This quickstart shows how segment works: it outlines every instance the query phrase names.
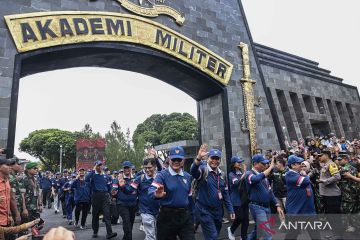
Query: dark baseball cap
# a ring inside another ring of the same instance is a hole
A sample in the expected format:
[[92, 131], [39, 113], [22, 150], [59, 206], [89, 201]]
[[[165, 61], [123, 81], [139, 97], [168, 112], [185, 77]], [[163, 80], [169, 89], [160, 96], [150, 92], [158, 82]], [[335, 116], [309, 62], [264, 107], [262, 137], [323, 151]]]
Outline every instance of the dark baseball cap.
[[329, 156], [330, 158], [331, 156], [331, 151], [330, 150], [326, 148], [327, 149], [323, 149], [320, 154], [317, 155], [320, 156], [321, 156], [325, 154]]
[[101, 161], [96, 161], [94, 164], [94, 166], [99, 166], [103, 165]]
[[252, 159], [252, 160], [253, 163], [257, 163], [268, 164], [270, 161], [265, 158], [262, 154], [255, 154]]
[[10, 165], [11, 163], [11, 162], [8, 158], [7, 160], [5, 156], [0, 156], [0, 165], [7, 164], [5, 165]]
[[185, 153], [184, 149], [180, 146], [176, 146], [171, 148], [169, 153], [169, 157], [171, 160], [174, 159], [184, 159]]

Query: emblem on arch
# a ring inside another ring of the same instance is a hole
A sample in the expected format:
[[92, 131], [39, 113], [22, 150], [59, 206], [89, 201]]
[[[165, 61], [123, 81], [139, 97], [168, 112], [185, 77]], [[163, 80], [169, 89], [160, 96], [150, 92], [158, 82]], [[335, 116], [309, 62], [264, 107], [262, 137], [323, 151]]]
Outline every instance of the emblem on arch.
[[183, 25], [185, 21], [185, 17], [178, 11], [171, 7], [167, 5], [166, 4], [165, 0], [114, 0], [120, 3], [125, 9], [141, 16], [148, 17], [157, 17], [160, 15], [166, 15], [172, 17], [179, 26]]

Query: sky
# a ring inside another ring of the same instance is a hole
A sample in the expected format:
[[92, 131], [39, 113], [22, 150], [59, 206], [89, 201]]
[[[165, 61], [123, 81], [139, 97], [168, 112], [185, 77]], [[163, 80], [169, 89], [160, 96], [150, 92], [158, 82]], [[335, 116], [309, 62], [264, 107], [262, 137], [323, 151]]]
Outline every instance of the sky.
[[[112, 69], [96, 68], [76, 68], [30, 75], [20, 80], [20, 85], [15, 146], [15, 155], [32, 159], [27, 154], [18, 152], [18, 145], [23, 138], [36, 129], [55, 128], [72, 131], [81, 130], [86, 123], [90, 124], [94, 131], [104, 134], [110, 129], [111, 121], [116, 120], [123, 129], [129, 127], [131, 131], [135, 131], [136, 126], [154, 113], [188, 112], [196, 118], [196, 102], [189, 96], [177, 89], [161, 81], [141, 74]], [[242, 0], [254, 41], [284, 51], [319, 62], [321, 67], [332, 71], [332, 75], [343, 78], [345, 83], [356, 86], [360, 89], [360, 80], [358, 74], [358, 60], [357, 56], [360, 52], [360, 15], [358, 11], [360, 7], [360, 2], [356, 0], [339, 1], [335, 0], [292, 0]]]

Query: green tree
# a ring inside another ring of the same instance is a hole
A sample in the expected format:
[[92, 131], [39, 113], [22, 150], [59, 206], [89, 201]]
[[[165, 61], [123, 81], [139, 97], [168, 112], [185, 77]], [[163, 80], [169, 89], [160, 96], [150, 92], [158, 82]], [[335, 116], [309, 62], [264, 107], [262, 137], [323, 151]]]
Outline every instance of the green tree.
[[72, 132], [55, 129], [43, 129], [31, 132], [28, 137], [22, 140], [20, 144], [19, 150], [27, 153], [39, 159], [44, 169], [45, 170], [58, 171], [60, 160], [60, 145], [62, 145], [64, 154], [63, 157], [63, 168], [75, 168], [76, 150], [76, 140], [75, 136]]
[[139, 124], [134, 132], [133, 137], [133, 141], [135, 145], [141, 140], [154, 146], [171, 142], [175, 141], [186, 140], [198, 139], [198, 125], [197, 121], [193, 116], [188, 113], [172, 113], [168, 115], [164, 114], [153, 114], [142, 123]]
[[95, 139], [102, 138], [101, 134], [99, 132], [95, 133], [93, 132], [92, 128], [89, 123], [86, 123], [84, 127], [81, 131], [76, 131], [73, 133], [76, 139]]
[[197, 127], [198, 129], [197, 122], [196, 122], [189, 120], [181, 122], [179, 121], [170, 121], [165, 124], [162, 131], [160, 135], [161, 139], [161, 144], [164, 144], [181, 140], [193, 140], [197, 139]]
[[111, 130], [105, 134], [106, 143], [107, 145], [105, 151], [105, 156], [107, 160], [107, 166], [113, 170], [121, 168], [121, 163], [126, 160], [131, 161], [138, 169], [141, 165], [143, 159], [145, 155], [143, 140], [140, 139], [136, 145], [133, 145], [132, 140], [130, 136], [130, 131], [128, 128], [125, 133], [123, 132], [120, 125], [115, 121], [110, 126]]

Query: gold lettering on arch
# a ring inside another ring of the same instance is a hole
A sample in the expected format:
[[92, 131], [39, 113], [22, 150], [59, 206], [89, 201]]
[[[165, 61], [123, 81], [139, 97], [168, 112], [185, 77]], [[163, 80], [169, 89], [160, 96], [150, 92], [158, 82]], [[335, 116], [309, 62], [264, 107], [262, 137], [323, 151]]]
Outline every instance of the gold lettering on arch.
[[71, 44], [94, 42], [121, 42], [142, 45], [158, 50], [190, 65], [224, 85], [228, 85], [233, 69], [232, 64], [210, 50], [198, 43], [175, 31], [159, 23], [137, 16], [126, 14], [103, 12], [59, 11], [61, 12], [43, 12], [22, 14], [5, 16], [6, 22], [19, 53], [50, 47]]

